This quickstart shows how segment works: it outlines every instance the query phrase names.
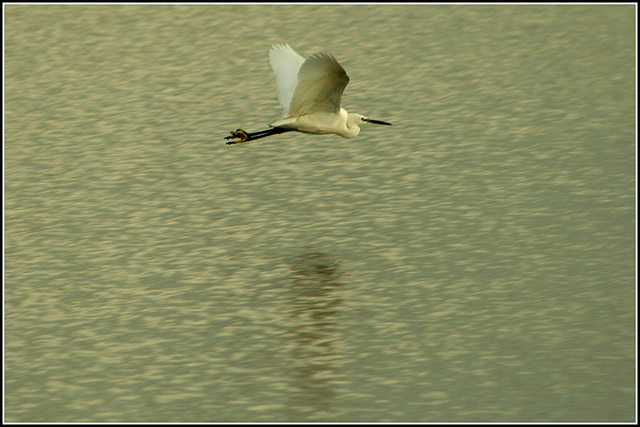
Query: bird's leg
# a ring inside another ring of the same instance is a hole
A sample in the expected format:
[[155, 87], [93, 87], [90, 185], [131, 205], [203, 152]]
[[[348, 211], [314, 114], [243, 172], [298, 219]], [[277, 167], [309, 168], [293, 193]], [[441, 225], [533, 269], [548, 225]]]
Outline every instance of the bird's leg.
[[[224, 139], [229, 140], [227, 143], [228, 145], [246, 142], [249, 137], [249, 135], [245, 131], [241, 129], [237, 129], [236, 131], [231, 131], [231, 135], [224, 138]], [[239, 140], [235, 141], [231, 140], [235, 138], [239, 138]]]
[[[287, 129], [276, 127], [269, 129], [252, 133], [248, 133], [242, 129], [238, 129], [235, 131], [231, 131], [231, 135], [223, 138], [230, 141], [227, 142], [228, 145], [247, 142], [250, 141], [281, 133], [292, 131], [294, 129]], [[236, 141], [231, 141], [235, 138], [240, 138]]]

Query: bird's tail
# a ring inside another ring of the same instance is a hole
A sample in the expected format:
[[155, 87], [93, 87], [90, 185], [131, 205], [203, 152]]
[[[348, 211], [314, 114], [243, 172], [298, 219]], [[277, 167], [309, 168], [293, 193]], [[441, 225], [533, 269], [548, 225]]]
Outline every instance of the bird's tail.
[[289, 126], [295, 123], [297, 119], [293, 118], [289, 117], [291, 118], [286, 118], [278, 120], [275, 121], [269, 124], [269, 126], [273, 127], [288, 128], [292, 126]]

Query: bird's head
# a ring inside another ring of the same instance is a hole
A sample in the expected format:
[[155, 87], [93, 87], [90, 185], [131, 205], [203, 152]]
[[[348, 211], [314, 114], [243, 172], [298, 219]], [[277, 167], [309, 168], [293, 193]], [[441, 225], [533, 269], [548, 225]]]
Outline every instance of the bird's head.
[[360, 114], [356, 113], [349, 113], [348, 112], [346, 122], [347, 133], [346, 137], [352, 138], [358, 135], [360, 131], [360, 125], [368, 123], [378, 124], [383, 125], [390, 125], [392, 124], [387, 122], [376, 120], [370, 119]]
[[358, 125], [369, 123], [383, 125], [390, 125], [392, 124], [384, 121], [383, 121], [371, 119], [357, 113], [350, 113], [349, 116], [349, 120], [351, 124]]
[[365, 123], [369, 123], [383, 125], [392, 125], [392, 124], [387, 122], [378, 120], [370, 119], [366, 117], [362, 116], [360, 116], [360, 120]]
[[391, 125], [391, 123], [383, 121], [371, 119], [357, 113], [349, 113], [347, 121], [348, 125], [357, 126], [368, 123], [374, 124], [385, 125]]

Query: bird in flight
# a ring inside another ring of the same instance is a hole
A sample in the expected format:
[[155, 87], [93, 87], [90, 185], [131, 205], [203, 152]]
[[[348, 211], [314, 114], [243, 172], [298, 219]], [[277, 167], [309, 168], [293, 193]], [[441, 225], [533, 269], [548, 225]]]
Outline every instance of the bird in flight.
[[311, 134], [336, 134], [346, 138], [355, 138], [360, 132], [359, 125], [369, 123], [384, 125], [392, 125], [387, 122], [371, 119], [356, 113], [348, 113], [341, 105], [342, 96], [349, 79], [345, 70], [332, 55], [325, 53], [316, 53], [306, 59], [293, 50], [287, 43], [272, 46], [269, 52], [269, 60], [276, 77], [278, 99], [283, 109], [283, 118], [269, 124], [269, 129], [252, 133], [238, 129], [225, 138], [228, 144], [242, 143], [285, 132], [294, 131]]

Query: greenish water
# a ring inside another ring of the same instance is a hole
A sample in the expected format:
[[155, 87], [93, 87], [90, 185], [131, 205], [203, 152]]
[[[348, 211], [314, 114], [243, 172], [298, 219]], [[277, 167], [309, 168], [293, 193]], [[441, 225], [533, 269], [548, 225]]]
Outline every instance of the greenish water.
[[[324, 5], [186, 6], [10, 5], [5, 10], [5, 418], [7, 422], [442, 421], [635, 421], [635, 6], [398, 6]], [[392, 127], [365, 126], [357, 139], [287, 133], [254, 143], [226, 147], [222, 138], [232, 129], [259, 130], [280, 114], [266, 52], [272, 44], [286, 41], [304, 56], [323, 49], [334, 54], [352, 77], [343, 99], [344, 108], [394, 123]]]

